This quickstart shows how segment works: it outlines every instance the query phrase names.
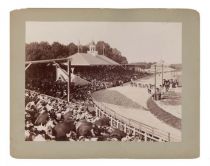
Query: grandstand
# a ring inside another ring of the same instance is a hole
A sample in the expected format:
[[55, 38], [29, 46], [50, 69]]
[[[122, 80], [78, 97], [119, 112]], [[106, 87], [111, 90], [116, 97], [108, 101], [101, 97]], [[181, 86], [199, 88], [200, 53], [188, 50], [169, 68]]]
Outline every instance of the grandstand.
[[[169, 84], [169, 91], [178, 88], [177, 81], [170, 72], [175, 70], [169, 67], [163, 72], [166, 83], [164, 86], [160, 71], [157, 72], [160, 75], [156, 77], [156, 72], [148, 72], [147, 70], [130, 70], [129, 66], [122, 65], [103, 55], [98, 55], [94, 45], [90, 44], [90, 50], [86, 53], [77, 53], [66, 58], [35, 61], [27, 61], [25, 69], [26, 70], [25, 113], [25, 141], [49, 141], [53, 140], [60, 141], [118, 141], [157, 142], [179, 142], [181, 139], [181, 126], [178, 127], [166, 122], [162, 115], [157, 116], [148, 104], [150, 100], [158, 104], [156, 96], [165, 92], [161, 91]], [[171, 114], [166, 117], [170, 122]], [[161, 85], [161, 90], [157, 91], [158, 86]]]

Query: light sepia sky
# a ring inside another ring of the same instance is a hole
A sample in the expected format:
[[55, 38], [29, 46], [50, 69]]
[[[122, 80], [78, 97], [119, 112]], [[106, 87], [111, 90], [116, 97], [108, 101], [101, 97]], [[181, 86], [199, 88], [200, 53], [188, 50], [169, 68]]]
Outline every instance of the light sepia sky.
[[68, 44], [73, 41], [76, 45], [79, 41], [83, 45], [87, 44], [93, 40], [96, 42], [101, 40], [109, 43], [111, 47], [116, 48], [121, 51], [122, 55], [126, 57], [129, 63], [134, 62], [159, 62], [162, 58], [167, 64], [176, 63], [182, 63], [182, 23], [147, 22], [26, 22], [26, 43], [34, 42], [47, 41], [50, 43], [57, 41], [63, 44]]

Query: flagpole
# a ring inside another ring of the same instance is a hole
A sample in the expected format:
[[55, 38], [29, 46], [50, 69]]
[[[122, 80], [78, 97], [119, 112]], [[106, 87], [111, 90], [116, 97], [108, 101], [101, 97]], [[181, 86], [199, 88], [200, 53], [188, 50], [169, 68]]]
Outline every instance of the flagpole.
[[80, 51], [79, 52], [80, 47], [80, 40], [78, 43], [78, 54]]
[[103, 57], [104, 55], [104, 43], [103, 45]]

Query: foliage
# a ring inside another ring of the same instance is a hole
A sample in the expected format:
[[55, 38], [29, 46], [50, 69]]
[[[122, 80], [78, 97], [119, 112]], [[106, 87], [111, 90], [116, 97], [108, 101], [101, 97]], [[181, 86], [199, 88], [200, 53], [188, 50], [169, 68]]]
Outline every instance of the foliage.
[[[25, 47], [26, 57], [26, 61], [42, 60], [47, 59], [51, 59], [64, 58], [73, 55], [78, 52], [78, 45], [74, 44], [75, 43], [70, 43], [67, 45], [62, 44], [58, 42], [54, 42], [51, 44], [47, 43], [49, 42], [33, 42], [28, 44], [27, 43]], [[117, 62], [121, 64], [126, 64], [128, 63], [126, 57], [122, 56], [120, 51], [118, 49], [114, 48], [113, 48], [107, 43], [103, 41], [98, 41], [96, 44], [96, 51], [97, 49], [99, 55], [104, 55]], [[79, 52], [83, 53], [87, 53], [88, 49], [89, 51], [89, 46], [87, 45], [80, 45], [79, 48]]]
[[177, 70], [177, 71], [181, 71], [182, 69], [182, 64], [171, 64], [170, 67]]

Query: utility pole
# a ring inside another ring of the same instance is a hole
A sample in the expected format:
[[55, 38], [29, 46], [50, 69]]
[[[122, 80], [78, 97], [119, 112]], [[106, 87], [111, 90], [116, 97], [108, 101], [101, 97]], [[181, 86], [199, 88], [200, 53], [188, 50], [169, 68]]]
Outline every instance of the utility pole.
[[69, 59], [67, 60], [68, 66], [68, 83], [67, 87], [68, 91], [67, 94], [68, 92], [68, 102], [70, 102], [70, 92], [71, 88], [70, 90], [71, 84], [71, 60]]
[[163, 62], [162, 64], [162, 86], [163, 84]]

